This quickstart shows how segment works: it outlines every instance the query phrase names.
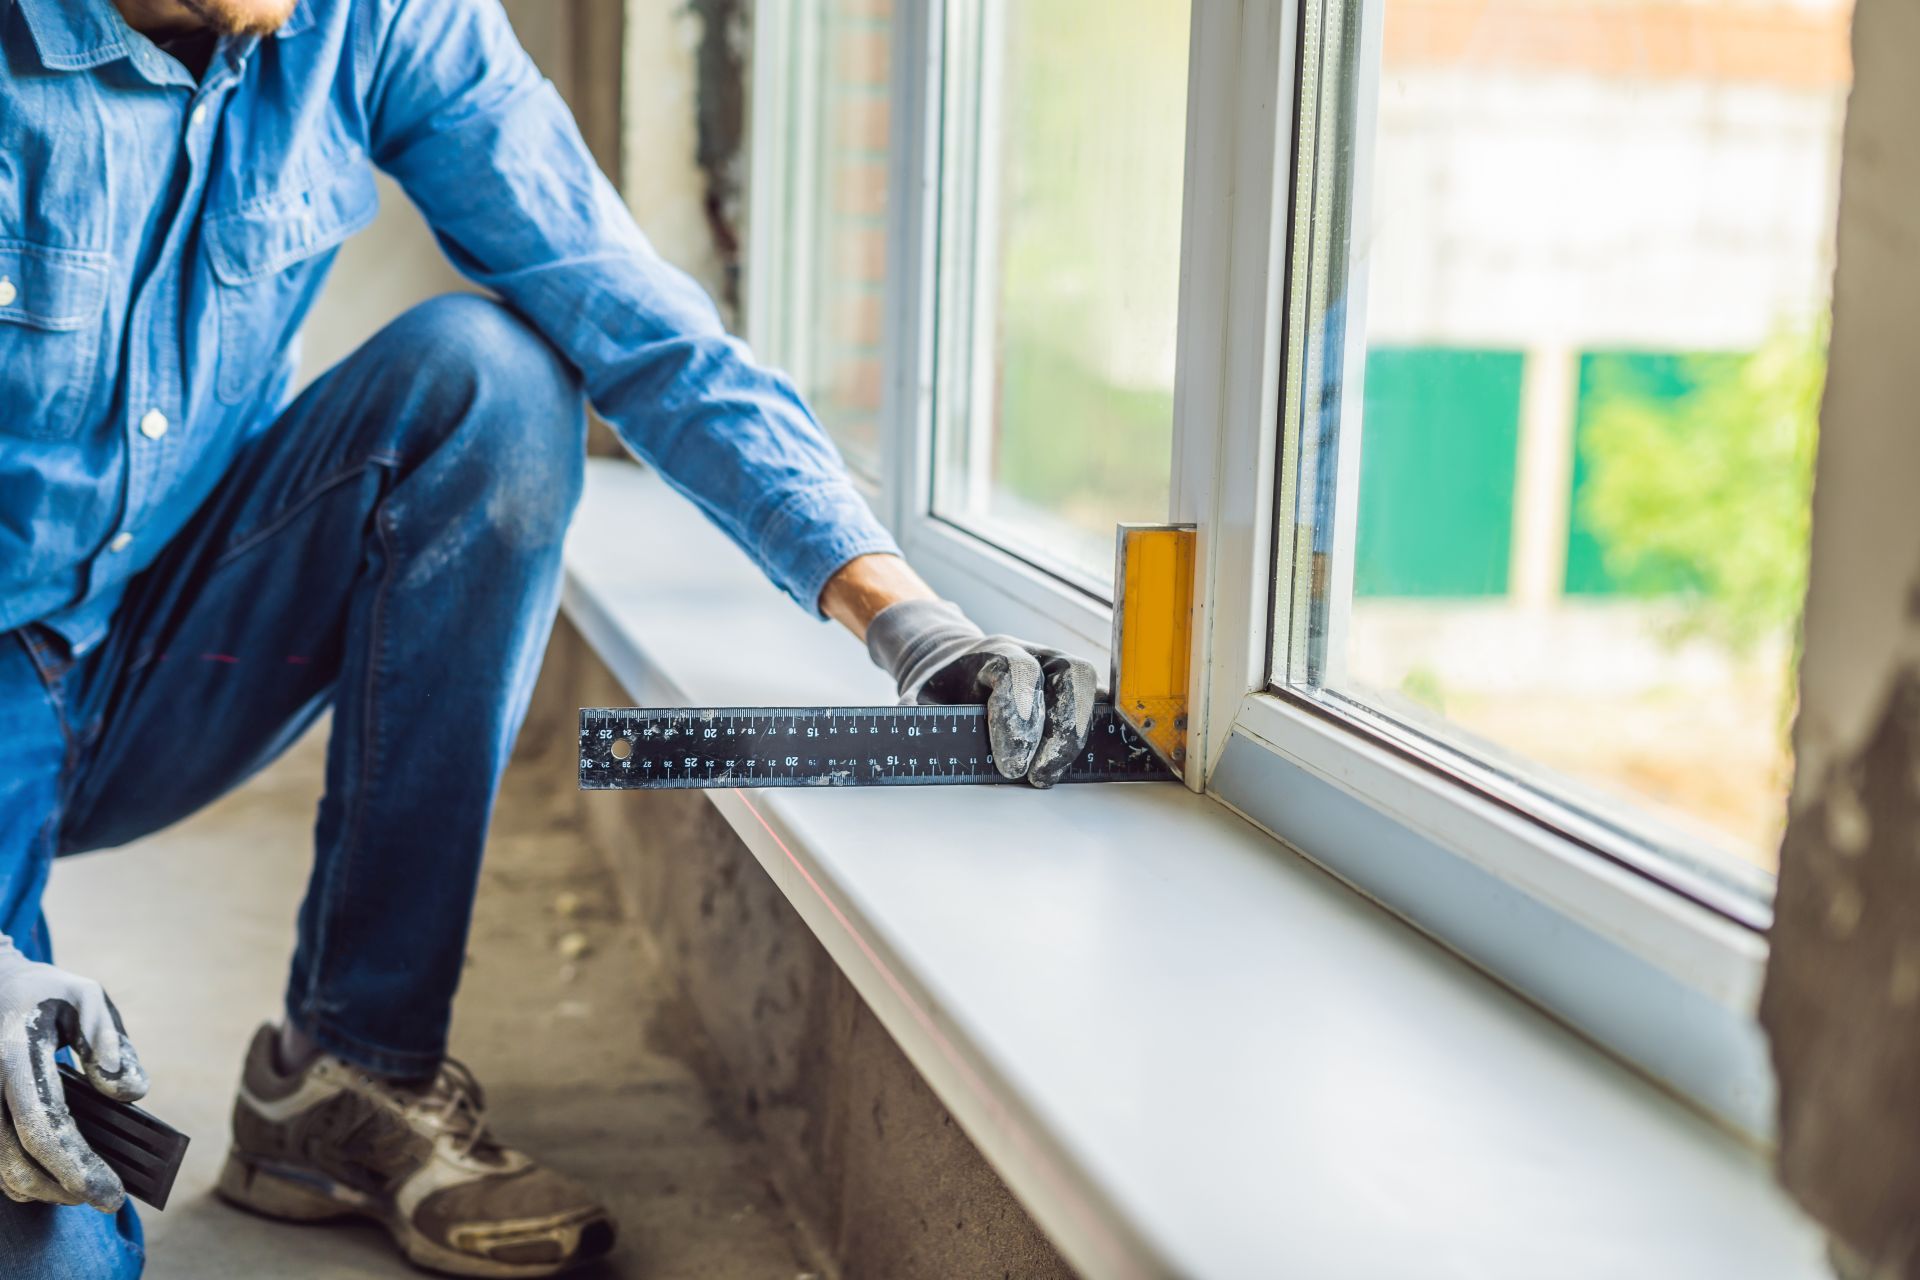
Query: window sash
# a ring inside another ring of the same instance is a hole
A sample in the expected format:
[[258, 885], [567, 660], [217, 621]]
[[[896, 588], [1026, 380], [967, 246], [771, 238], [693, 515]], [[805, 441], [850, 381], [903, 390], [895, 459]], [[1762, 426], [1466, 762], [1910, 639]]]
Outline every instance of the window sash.
[[[1364, 342], [1347, 342], [1347, 334], [1364, 334], [1368, 240], [1352, 232], [1367, 225], [1384, 0], [1330, 0], [1302, 5], [1289, 249], [1280, 488], [1290, 500], [1279, 508], [1279, 553], [1285, 557], [1287, 591], [1279, 592], [1280, 566], [1276, 564], [1275, 619], [1270, 667], [1274, 687], [1338, 685], [1344, 680], [1357, 532], [1365, 354]], [[1322, 423], [1337, 398], [1332, 456], [1325, 456]], [[1336, 398], [1327, 397], [1327, 363], [1341, 363]], [[1333, 519], [1325, 550], [1317, 551], [1318, 525], [1329, 511]], [[1338, 319], [1327, 318], [1336, 297], [1344, 297]]]
[[[1321, 0], [1302, 4], [1286, 306], [1281, 445], [1278, 466], [1271, 649], [1265, 689], [1403, 754], [1461, 789], [1525, 814], [1574, 847], [1632, 870], [1736, 923], [1761, 931], [1771, 924], [1771, 876], [1734, 866], [1689, 833], [1649, 815], [1615, 810], [1554, 779], [1549, 771], [1494, 747], [1483, 751], [1370, 704], [1350, 690], [1347, 662], [1354, 590], [1364, 418], [1371, 197], [1386, 0]], [[1325, 365], [1336, 360], [1343, 366], [1330, 392]], [[1333, 420], [1331, 451], [1320, 423]]]

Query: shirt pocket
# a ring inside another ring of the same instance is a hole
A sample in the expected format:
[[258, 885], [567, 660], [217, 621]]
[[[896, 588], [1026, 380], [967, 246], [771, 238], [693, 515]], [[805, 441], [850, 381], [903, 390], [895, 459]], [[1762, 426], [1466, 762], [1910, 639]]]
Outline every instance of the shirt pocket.
[[91, 403], [109, 280], [108, 261], [105, 255], [39, 246], [16, 240], [0, 240], [0, 434], [45, 441], [70, 440], [84, 425], [84, 410]]
[[236, 210], [210, 216], [202, 233], [214, 279], [219, 322], [218, 395], [225, 404], [242, 404], [276, 371], [282, 351], [311, 302], [318, 282], [316, 261], [375, 219], [379, 198], [370, 168], [362, 161], [347, 161], [309, 188], [281, 191]]

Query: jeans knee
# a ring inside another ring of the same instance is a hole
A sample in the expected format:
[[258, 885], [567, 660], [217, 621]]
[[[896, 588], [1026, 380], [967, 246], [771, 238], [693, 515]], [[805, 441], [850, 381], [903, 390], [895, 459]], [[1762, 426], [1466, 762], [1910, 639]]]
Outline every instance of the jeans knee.
[[546, 433], [529, 432], [525, 440], [532, 447], [493, 452], [491, 478], [486, 490], [485, 508], [488, 530], [508, 546], [532, 553], [545, 553], [558, 547], [564, 538], [582, 491], [584, 480], [584, 441], [576, 441], [571, 449], [555, 449], [555, 442], [566, 438], [567, 432], [554, 431]]
[[580, 374], [539, 332], [506, 305], [485, 296], [458, 294], [438, 297], [417, 305], [396, 321], [387, 335], [420, 375], [506, 412], [547, 419], [578, 417], [584, 402]]
[[455, 410], [444, 416], [460, 425], [456, 448], [483, 491], [488, 522], [506, 543], [542, 549], [559, 543], [584, 484], [585, 402], [579, 374], [537, 331], [502, 303], [476, 295], [449, 295], [419, 305], [395, 324], [408, 353], [419, 361], [418, 372], [431, 380], [436, 398]]

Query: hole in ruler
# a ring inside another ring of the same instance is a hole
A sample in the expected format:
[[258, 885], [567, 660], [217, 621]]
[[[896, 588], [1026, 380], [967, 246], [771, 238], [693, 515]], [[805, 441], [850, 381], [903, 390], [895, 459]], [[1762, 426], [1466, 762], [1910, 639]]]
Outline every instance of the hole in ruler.
[[621, 736], [612, 742], [610, 750], [614, 758], [620, 760], [625, 760], [631, 757], [633, 748], [631, 740]]

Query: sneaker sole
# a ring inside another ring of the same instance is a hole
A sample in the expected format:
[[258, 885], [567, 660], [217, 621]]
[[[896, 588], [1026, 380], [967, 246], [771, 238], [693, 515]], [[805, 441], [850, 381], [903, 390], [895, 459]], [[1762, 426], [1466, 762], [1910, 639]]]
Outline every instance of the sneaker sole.
[[[372, 1199], [337, 1184], [246, 1157], [231, 1149], [216, 1186], [218, 1196], [239, 1208], [285, 1223], [319, 1223], [357, 1218], [376, 1222], [385, 1228], [403, 1254], [416, 1266], [452, 1275], [490, 1280], [540, 1280], [605, 1257], [603, 1252], [558, 1263], [509, 1263], [455, 1252], [423, 1236], [407, 1222], [398, 1220]], [[598, 1219], [590, 1215], [575, 1223], [555, 1224], [553, 1230], [583, 1233]]]

